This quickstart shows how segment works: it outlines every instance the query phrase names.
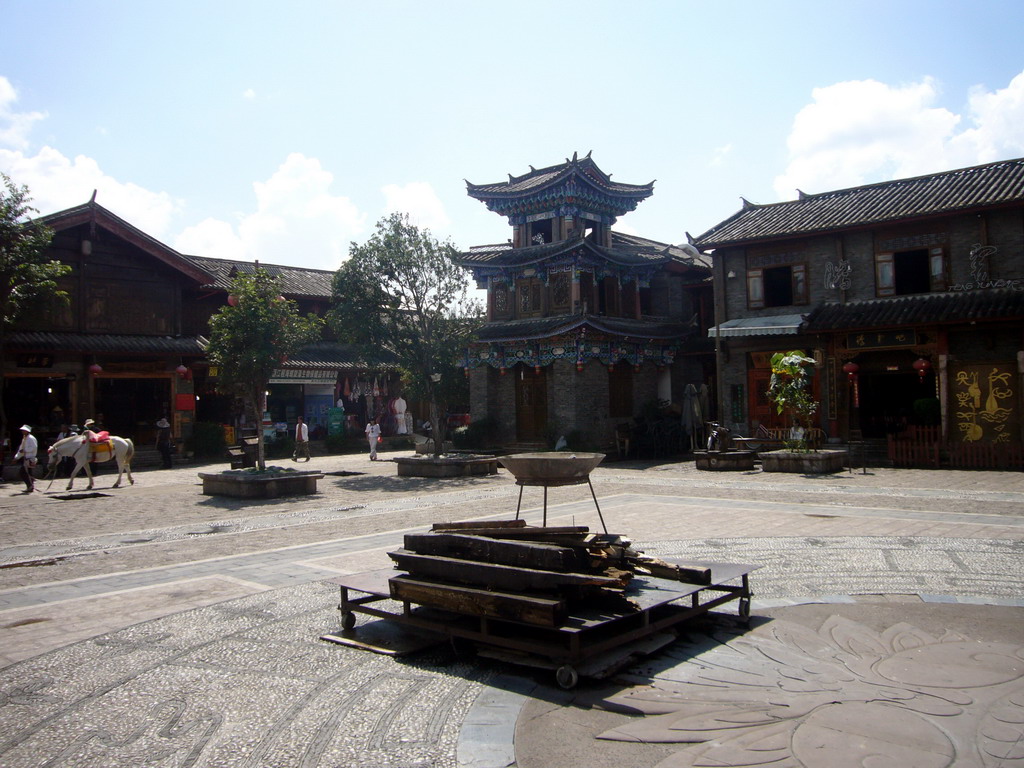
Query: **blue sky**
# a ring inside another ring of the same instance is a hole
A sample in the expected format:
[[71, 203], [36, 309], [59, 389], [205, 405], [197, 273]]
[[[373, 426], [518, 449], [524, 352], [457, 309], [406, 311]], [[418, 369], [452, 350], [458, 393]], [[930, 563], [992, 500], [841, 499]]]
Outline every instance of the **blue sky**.
[[82, 203], [97, 189], [97, 202], [182, 252], [331, 269], [390, 211], [401, 210], [461, 248], [507, 239], [507, 223], [465, 194], [465, 181], [491, 183], [591, 151], [598, 165], [620, 182], [655, 183], [655, 195], [619, 221], [619, 228], [669, 243], [699, 234], [739, 209], [741, 197], [764, 204], [816, 192], [1024, 155], [1024, 2], [636, 2], [387, 2], [196, 2], [1, 0], [0, 13], [0, 170], [28, 187], [43, 214]]

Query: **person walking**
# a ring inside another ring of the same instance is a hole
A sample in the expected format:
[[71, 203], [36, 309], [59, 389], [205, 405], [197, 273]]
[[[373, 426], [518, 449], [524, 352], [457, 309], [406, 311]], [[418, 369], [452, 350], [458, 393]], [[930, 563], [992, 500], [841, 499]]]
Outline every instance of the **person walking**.
[[170, 424], [164, 417], [157, 421], [155, 425], [157, 429], [156, 438], [156, 447], [161, 455], [162, 461], [162, 465], [164, 469], [171, 469], [173, 465], [172, 458], [172, 437]]
[[373, 462], [377, 460], [377, 447], [381, 434], [381, 430], [375, 418], [371, 418], [369, 422], [366, 426], [365, 431], [369, 444], [370, 458]]
[[310, 455], [308, 429], [308, 425], [304, 423], [304, 418], [298, 415], [295, 432], [295, 447], [292, 460], [297, 462], [300, 455], [304, 456], [306, 462], [310, 461]]
[[19, 473], [26, 486], [24, 493], [31, 493], [35, 490], [34, 485], [34, 478], [32, 472], [37, 463], [38, 443], [37, 438], [33, 435], [31, 426], [23, 425], [20, 429], [22, 436], [22, 441], [14, 458], [14, 462], [21, 462]]

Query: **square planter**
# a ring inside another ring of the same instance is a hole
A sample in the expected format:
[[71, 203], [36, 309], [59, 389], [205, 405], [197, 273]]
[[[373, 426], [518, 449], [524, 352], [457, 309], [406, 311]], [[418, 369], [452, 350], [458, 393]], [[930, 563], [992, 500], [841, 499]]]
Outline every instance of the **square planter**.
[[819, 474], [832, 473], [843, 470], [847, 462], [847, 450], [820, 450], [808, 452], [785, 450], [763, 452], [759, 454], [764, 472], [785, 472], [805, 474]]
[[700, 470], [717, 471], [746, 471], [753, 470], [756, 453], [752, 451], [694, 451], [695, 463], [696, 468]]
[[291, 495], [309, 495], [317, 493], [317, 481], [325, 476], [320, 471], [290, 471], [258, 473], [240, 471], [232, 471], [213, 473], [198, 473], [203, 482], [203, 494], [245, 498], [274, 498]]
[[466, 455], [464, 456], [446, 456], [436, 459], [432, 457], [400, 457], [393, 459], [397, 466], [397, 476], [430, 477], [454, 477], [461, 476], [497, 474], [497, 458], [489, 456]]

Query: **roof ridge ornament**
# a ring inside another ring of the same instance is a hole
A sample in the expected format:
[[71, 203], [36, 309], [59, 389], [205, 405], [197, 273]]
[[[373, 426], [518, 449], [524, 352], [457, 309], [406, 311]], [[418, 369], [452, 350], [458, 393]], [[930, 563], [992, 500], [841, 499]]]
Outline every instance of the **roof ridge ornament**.
[[742, 203], [742, 210], [747, 210], [759, 207], [757, 204], [752, 203], [744, 197], [740, 196]]

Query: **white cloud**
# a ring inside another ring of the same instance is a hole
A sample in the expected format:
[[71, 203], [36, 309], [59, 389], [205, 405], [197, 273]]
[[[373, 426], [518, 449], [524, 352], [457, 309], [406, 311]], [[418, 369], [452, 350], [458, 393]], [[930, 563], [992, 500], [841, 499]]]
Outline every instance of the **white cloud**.
[[182, 252], [200, 255], [335, 270], [347, 256], [349, 242], [365, 230], [366, 218], [349, 198], [330, 194], [329, 189], [335, 178], [315, 159], [293, 152], [268, 180], [253, 184], [256, 200], [256, 212], [240, 216], [237, 226], [212, 218], [185, 229], [174, 241], [174, 247]]
[[[1024, 72], [1005, 89], [990, 93], [977, 86], [969, 94], [968, 115], [961, 116], [935, 104], [940, 94], [937, 83], [931, 77], [910, 85], [894, 86], [872, 80], [842, 82], [812, 91], [813, 102], [797, 113], [788, 140], [790, 159], [786, 171], [775, 179], [775, 190], [782, 199], [793, 199], [797, 188], [812, 193], [884, 180], [919, 175], [1016, 156], [1024, 152]], [[965, 122], [974, 127], [961, 128]]]
[[439, 198], [429, 183], [423, 182], [411, 182], [401, 186], [394, 184], [385, 185], [382, 190], [386, 199], [385, 214], [396, 212], [409, 214], [411, 222], [418, 227], [430, 229], [436, 236], [450, 228], [451, 223]]
[[247, 100], [252, 100], [256, 98], [256, 93], [254, 89], [248, 87], [243, 93], [243, 98]]
[[95, 160], [81, 155], [71, 160], [53, 148], [44, 145], [34, 156], [18, 151], [0, 149], [0, 169], [20, 185], [26, 185], [30, 191], [33, 206], [45, 214], [86, 203], [96, 190], [98, 203], [138, 228], [159, 239], [167, 235], [172, 219], [181, 205], [165, 192], [155, 193], [130, 182], [122, 182], [102, 172]]
[[733, 151], [733, 145], [730, 143], [717, 147], [713, 151], [712, 156], [708, 163], [709, 166], [714, 167], [720, 166], [726, 161]]
[[18, 98], [16, 90], [6, 77], [0, 75], [0, 146], [11, 147], [15, 149], [25, 149], [28, 145], [28, 137], [34, 123], [45, 118], [45, 114], [38, 112], [15, 112], [13, 106]]

